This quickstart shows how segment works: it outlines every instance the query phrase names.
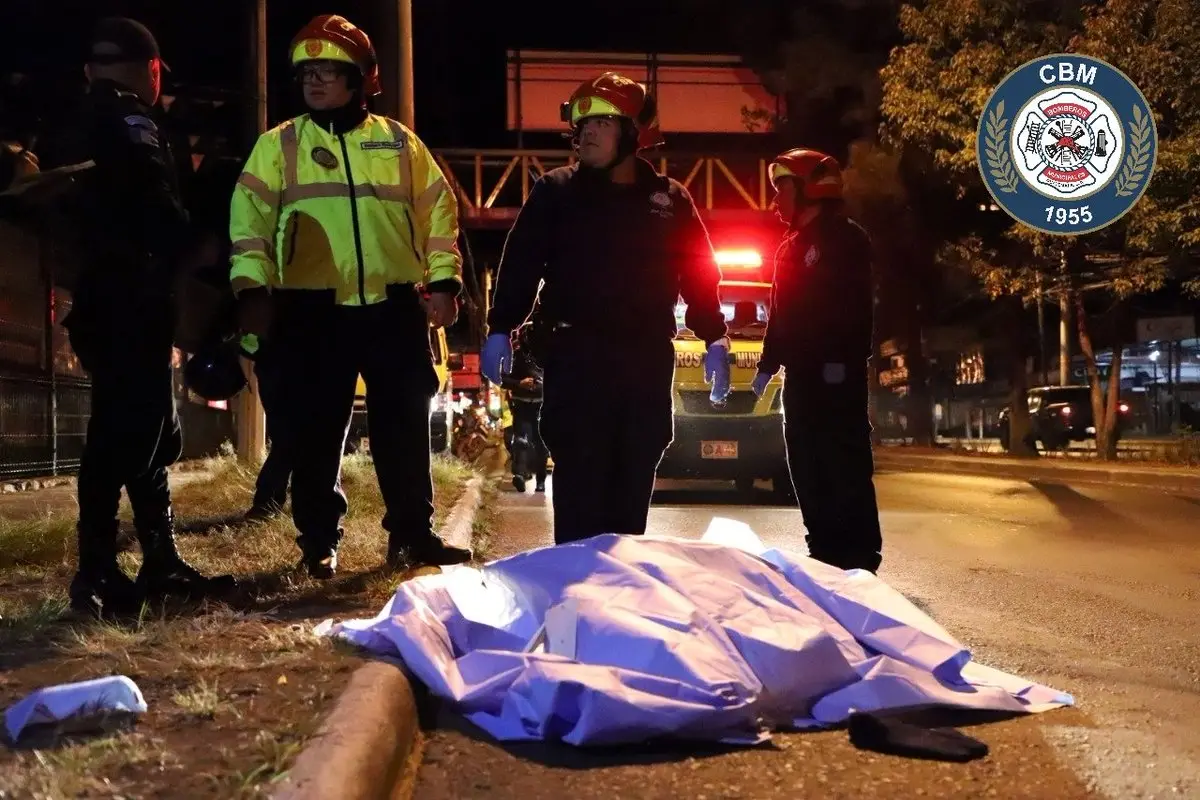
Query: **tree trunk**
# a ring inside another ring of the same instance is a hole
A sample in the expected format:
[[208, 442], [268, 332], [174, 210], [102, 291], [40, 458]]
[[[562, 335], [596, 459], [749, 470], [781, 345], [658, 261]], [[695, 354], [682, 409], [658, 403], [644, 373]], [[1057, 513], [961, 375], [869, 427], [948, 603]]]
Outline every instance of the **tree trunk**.
[[1108, 381], [1108, 388], [1103, 420], [1097, 422], [1097, 447], [1104, 460], [1117, 460], [1117, 454], [1120, 392], [1122, 357], [1122, 344], [1118, 341], [1113, 344], [1113, 354]]
[[929, 383], [929, 365], [924, 353], [923, 340], [922, 307], [918, 296], [910, 284], [911, 300], [907, 309], [905, 363], [908, 373], [906, 402], [905, 407], [908, 420], [908, 433], [915, 447], [931, 447], [935, 445], [932, 421], [932, 406]]
[[1038, 457], [1037, 448], [1027, 441], [1031, 426], [1027, 397], [1028, 381], [1026, 367], [1027, 347], [1022, 325], [1023, 319], [1023, 310], [1019, 300], [1014, 299], [1009, 302], [1005, 321], [1011, 363], [1010, 378], [1009, 453], [1018, 457]]
[[1114, 347], [1110, 371], [1107, 398], [1104, 394], [1094, 348], [1087, 322], [1082, 296], [1072, 291], [1071, 297], [1074, 308], [1076, 327], [1081, 350], [1085, 358], [1096, 437], [1098, 456], [1104, 460], [1113, 460], [1117, 458], [1116, 447], [1115, 424], [1117, 417], [1120, 386], [1121, 350], [1119, 346]]

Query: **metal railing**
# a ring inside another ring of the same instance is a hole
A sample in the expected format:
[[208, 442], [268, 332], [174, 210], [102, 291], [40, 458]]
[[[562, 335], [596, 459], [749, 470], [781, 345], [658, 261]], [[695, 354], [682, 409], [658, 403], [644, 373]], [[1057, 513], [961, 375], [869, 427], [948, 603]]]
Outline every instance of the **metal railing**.
[[[534, 182], [549, 170], [575, 163], [573, 152], [565, 150], [497, 149], [493, 150], [443, 149], [435, 152], [436, 159], [458, 196], [463, 216], [468, 220], [485, 220], [510, 221], [527, 198]], [[756, 154], [731, 154], [719, 156], [700, 154], [672, 154], [650, 159], [662, 173], [679, 180], [689, 191], [699, 208], [706, 211], [766, 212], [770, 210], [772, 195], [767, 169], [769, 160]]]
[[[71, 308], [71, 293], [55, 285], [54, 276], [62, 253], [46, 238], [0, 220], [0, 479], [64, 474], [78, 470], [90, 414], [90, 381], [74, 354], [61, 323]], [[222, 443], [235, 437], [233, 414], [189, 401], [182, 385], [182, 368], [175, 370], [175, 383], [184, 433], [184, 458], [195, 458], [217, 453]]]

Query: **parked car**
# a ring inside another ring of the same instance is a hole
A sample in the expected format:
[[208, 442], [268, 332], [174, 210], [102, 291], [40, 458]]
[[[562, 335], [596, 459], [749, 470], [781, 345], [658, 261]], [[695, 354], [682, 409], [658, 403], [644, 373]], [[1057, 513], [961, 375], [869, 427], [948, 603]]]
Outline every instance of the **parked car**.
[[[1096, 432], [1091, 403], [1090, 387], [1084, 386], [1048, 386], [1029, 389], [1026, 396], [1031, 425], [1027, 440], [1031, 446], [1040, 446], [1046, 451], [1066, 449], [1071, 442], [1080, 442], [1095, 438]], [[1000, 414], [1000, 444], [1006, 450], [1010, 449], [1010, 421], [1011, 407], [1005, 407]], [[1116, 435], [1119, 440], [1129, 419], [1130, 407], [1125, 402], [1119, 403]]]

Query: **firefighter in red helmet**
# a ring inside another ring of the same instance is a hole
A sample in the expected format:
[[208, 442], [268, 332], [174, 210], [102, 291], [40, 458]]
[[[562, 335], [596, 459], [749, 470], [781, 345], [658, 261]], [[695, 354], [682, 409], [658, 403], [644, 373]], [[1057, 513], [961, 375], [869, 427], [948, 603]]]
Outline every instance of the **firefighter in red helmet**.
[[866, 232], [845, 213], [841, 170], [835, 158], [813, 150], [793, 149], [775, 158], [768, 171], [777, 195], [777, 213], [789, 227], [777, 254], [768, 329], [753, 388], [760, 397], [771, 377], [785, 367], [784, 407], [786, 448], [792, 481], [803, 514], [811, 557], [845, 569], [860, 568], [875, 572], [881, 563], [882, 540], [874, 487], [868, 404], [868, 363], [872, 353], [873, 297], [871, 246]]
[[687, 305], [686, 326], [709, 346], [706, 368], [713, 401], [723, 401], [729, 392], [728, 338], [718, 295], [720, 276], [708, 234], [686, 189], [637, 156], [638, 150], [662, 144], [655, 104], [643, 85], [612, 72], [583, 83], [562, 107], [562, 120], [569, 125], [579, 163], [549, 171], [536, 182], [508, 237], [500, 264], [482, 362], [485, 377], [499, 384], [512, 361], [511, 334], [525, 320], [538, 297], [550, 332], [546, 349], [540, 431], [555, 463], [552, 485], [555, 542], [564, 543], [604, 533], [640, 534], [645, 531], [656, 468], [673, 437], [672, 388], [674, 365], [675, 308], [680, 296]]
[[386, 508], [382, 526], [388, 532], [387, 565], [453, 565], [471, 559], [471, 551], [443, 541], [433, 532], [434, 492], [431, 474], [429, 407], [438, 385], [430, 347], [430, 326], [449, 326], [456, 320], [461, 282], [457, 201], [432, 153], [412, 130], [395, 120], [368, 112], [367, 98], [380, 92], [377, 58], [367, 35], [343, 17], [325, 14], [310, 21], [291, 42], [290, 58], [309, 111], [260, 136], [237, 183], [231, 205], [231, 284], [239, 299], [243, 332], [255, 335], [271, 364], [258, 363], [274, 374], [276, 432], [285, 438], [292, 465], [292, 512], [304, 565], [311, 577], [326, 580], [334, 575], [348, 501], [341, 487], [341, 463], [359, 375], [366, 382], [373, 462]]

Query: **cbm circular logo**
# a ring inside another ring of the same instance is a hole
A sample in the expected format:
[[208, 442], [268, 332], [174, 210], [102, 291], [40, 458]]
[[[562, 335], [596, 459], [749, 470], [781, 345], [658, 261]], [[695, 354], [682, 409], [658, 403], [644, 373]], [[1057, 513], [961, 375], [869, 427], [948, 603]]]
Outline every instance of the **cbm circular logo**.
[[1075, 54], [1054, 54], [1031, 60], [1007, 75], [990, 97], [984, 109], [977, 134], [977, 158], [984, 181], [995, 202], [1013, 218], [1037, 230], [1055, 235], [1076, 235], [1104, 229], [1128, 212], [1142, 196], [1150, 181], [1157, 158], [1157, 130], [1147, 102], [1140, 90], [1124, 73], [1100, 59]]

